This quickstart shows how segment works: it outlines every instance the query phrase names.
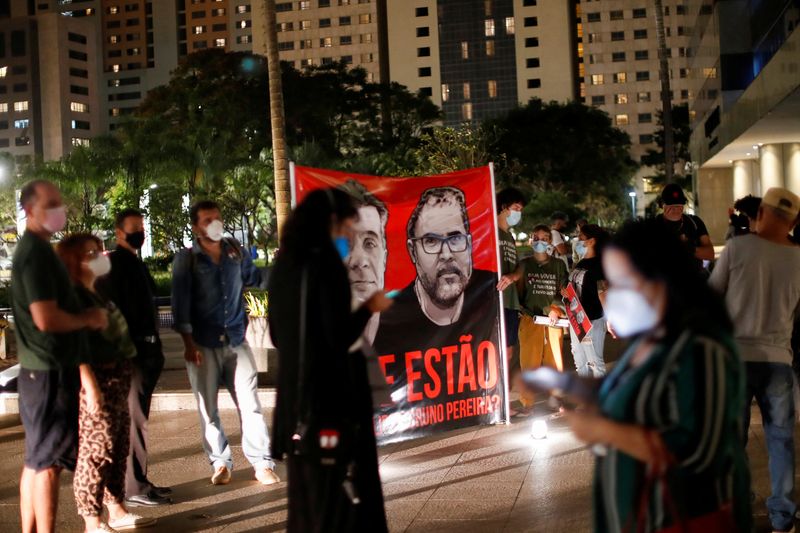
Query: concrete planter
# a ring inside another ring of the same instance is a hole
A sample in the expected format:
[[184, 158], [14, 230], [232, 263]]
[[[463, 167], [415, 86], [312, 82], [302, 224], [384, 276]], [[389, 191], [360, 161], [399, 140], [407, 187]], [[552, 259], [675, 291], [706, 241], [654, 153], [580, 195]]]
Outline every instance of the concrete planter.
[[250, 346], [253, 352], [258, 372], [269, 372], [269, 352], [275, 350], [269, 332], [267, 318], [263, 317], [254, 317], [250, 316], [246, 334], [246, 340]]

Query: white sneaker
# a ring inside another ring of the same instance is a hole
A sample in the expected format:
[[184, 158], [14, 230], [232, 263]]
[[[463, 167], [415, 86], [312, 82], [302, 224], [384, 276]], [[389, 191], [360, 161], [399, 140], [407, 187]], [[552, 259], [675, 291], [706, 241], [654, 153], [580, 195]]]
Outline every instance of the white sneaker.
[[101, 522], [97, 528], [93, 530], [85, 532], [88, 533], [116, 533], [116, 530], [110, 527], [107, 523], [103, 522]]
[[211, 483], [214, 485], [225, 485], [231, 482], [231, 473], [229, 469], [225, 466], [217, 467], [214, 473], [211, 478]]
[[152, 526], [156, 523], [156, 519], [151, 517], [145, 517], [138, 515], [129, 512], [121, 518], [115, 520], [109, 519], [108, 525], [116, 531], [122, 531]]
[[266, 467], [255, 469], [255, 478], [263, 485], [270, 485], [275, 484], [280, 482], [280, 479], [277, 475], [272, 469]]

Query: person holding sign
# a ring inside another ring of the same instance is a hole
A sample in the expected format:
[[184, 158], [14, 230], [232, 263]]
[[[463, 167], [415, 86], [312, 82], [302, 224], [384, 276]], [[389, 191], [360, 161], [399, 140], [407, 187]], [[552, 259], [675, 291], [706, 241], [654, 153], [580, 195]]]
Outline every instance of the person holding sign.
[[[521, 303], [522, 313], [519, 332], [520, 352], [520, 366], [523, 371], [535, 369], [544, 365], [563, 371], [562, 343], [563, 333], [562, 328], [554, 327], [556, 323], [564, 314], [564, 306], [561, 300], [561, 291], [566, 287], [568, 280], [567, 269], [564, 262], [552, 256], [554, 249], [551, 243], [551, 229], [544, 225], [535, 226], [532, 237], [533, 256], [521, 262], [515, 273], [502, 277], [498, 288], [502, 290], [515, 282], [520, 288], [523, 295]], [[535, 397], [529, 392], [523, 391], [520, 398], [523, 407], [527, 410], [533, 407]], [[549, 325], [535, 324], [535, 317], [544, 315], [549, 318]]]
[[[570, 326], [571, 347], [576, 368], [579, 375], [584, 376], [603, 377], [606, 372], [603, 353], [606, 331], [606, 320], [604, 316], [603, 303], [607, 286], [599, 254], [609, 237], [608, 233], [597, 225], [590, 224], [582, 227], [575, 249], [579, 259], [569, 277], [569, 281], [574, 289], [575, 299], [592, 325], [590, 329], [579, 334]], [[567, 298], [567, 291], [563, 290], [562, 295]]]

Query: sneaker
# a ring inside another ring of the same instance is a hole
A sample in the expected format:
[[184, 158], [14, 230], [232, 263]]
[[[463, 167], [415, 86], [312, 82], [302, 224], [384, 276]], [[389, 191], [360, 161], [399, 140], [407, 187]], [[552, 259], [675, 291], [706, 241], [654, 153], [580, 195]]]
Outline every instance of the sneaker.
[[214, 485], [225, 485], [231, 482], [231, 474], [230, 470], [225, 466], [217, 467], [214, 473], [211, 478], [211, 483]]
[[128, 513], [121, 518], [115, 520], [109, 519], [108, 524], [114, 531], [123, 531], [152, 526], [156, 523], [156, 519], [151, 517], [145, 517], [131, 513]]
[[156, 486], [151, 484], [151, 491], [160, 496], [164, 497], [172, 495], [173, 491], [170, 487], [162, 487]]
[[141, 506], [158, 506], [171, 504], [172, 500], [169, 498], [156, 492], [155, 488], [144, 494], [130, 496], [126, 498], [125, 502], [130, 506], [136, 507]]
[[103, 522], [101, 522], [99, 526], [95, 529], [91, 531], [87, 531], [87, 533], [116, 533], [116, 530], [110, 527], [107, 523]]
[[271, 468], [263, 467], [255, 470], [255, 478], [263, 485], [270, 485], [275, 484], [280, 482], [280, 479]]

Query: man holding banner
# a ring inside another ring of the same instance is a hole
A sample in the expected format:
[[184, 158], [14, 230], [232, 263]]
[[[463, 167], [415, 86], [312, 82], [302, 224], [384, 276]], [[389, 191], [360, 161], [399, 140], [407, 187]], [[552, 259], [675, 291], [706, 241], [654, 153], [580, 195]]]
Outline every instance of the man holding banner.
[[353, 295], [383, 288], [397, 294], [391, 309], [381, 314], [374, 342], [378, 362], [389, 388], [393, 403], [376, 406], [375, 428], [379, 440], [384, 443], [478, 424], [497, 423], [505, 420], [506, 394], [499, 294], [495, 288], [499, 266], [492, 176], [490, 166], [437, 176], [406, 178], [387, 178], [292, 166], [293, 188], [297, 203], [316, 188], [331, 187], [347, 190], [357, 201], [360, 218], [351, 246], [351, 255], [347, 261]]

